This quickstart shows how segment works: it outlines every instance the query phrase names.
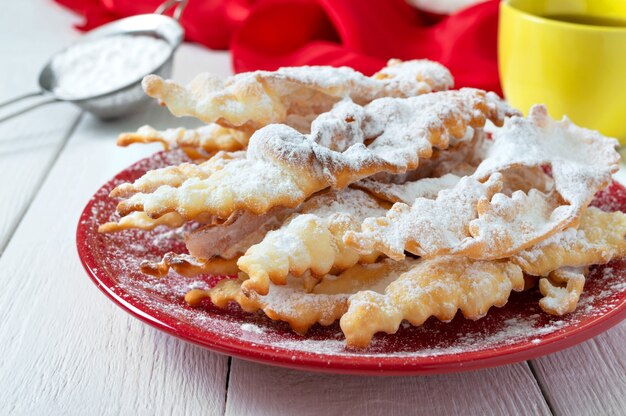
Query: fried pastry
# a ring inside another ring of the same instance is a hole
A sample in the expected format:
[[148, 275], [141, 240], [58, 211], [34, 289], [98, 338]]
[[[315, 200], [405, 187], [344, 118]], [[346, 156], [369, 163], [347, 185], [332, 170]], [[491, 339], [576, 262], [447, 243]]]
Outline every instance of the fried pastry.
[[583, 215], [578, 228], [570, 228], [560, 232], [528, 249], [518, 252], [512, 256], [512, 260], [523, 268], [525, 273], [537, 276], [546, 276], [553, 271], [563, 267], [576, 268], [585, 267], [596, 264], [604, 264], [614, 259], [626, 256], [626, 214], [619, 212], [606, 212], [594, 207], [589, 207]]
[[[546, 166], [551, 168], [554, 192], [545, 193], [533, 188], [526, 192], [516, 189], [510, 196], [500, 193], [482, 196], [478, 201], [471, 201], [474, 218], [466, 216], [462, 225], [456, 224], [456, 229], [462, 228], [463, 233], [456, 234], [456, 239], [439, 238], [437, 247], [425, 250], [423, 224], [431, 224], [434, 218], [450, 218], [459, 209], [441, 206], [438, 215], [430, 214], [421, 224], [417, 218], [425, 205], [432, 204], [419, 197], [410, 209], [406, 204], [396, 204], [385, 218], [369, 219], [362, 225], [362, 233], [347, 233], [345, 242], [356, 248], [374, 247], [393, 258], [400, 259], [405, 249], [420, 256], [449, 253], [467, 256], [476, 259], [493, 259], [504, 258], [533, 245], [568, 227], [575, 226], [596, 192], [607, 185], [618, 168], [619, 155], [615, 150], [617, 143], [614, 139], [605, 138], [598, 133], [575, 126], [566, 119], [557, 123], [548, 117], [545, 107], [534, 106], [528, 118], [514, 116], [507, 120], [503, 128], [494, 133], [494, 143], [487, 149], [485, 157], [471, 177], [482, 182], [494, 174], [517, 168], [537, 169]], [[437, 229], [441, 236], [450, 236], [447, 226]], [[451, 241], [457, 245], [450, 248]], [[459, 236], [468, 237], [460, 241]]]
[[412, 204], [417, 198], [435, 199], [441, 190], [453, 188], [462, 179], [459, 176], [449, 173], [440, 177], [434, 178], [425, 178], [400, 184], [392, 183], [386, 183], [379, 181], [367, 179], [358, 182], [352, 185], [355, 188], [364, 190], [379, 198], [392, 203], [401, 202], [405, 204]]
[[169, 213], [156, 219], [153, 219], [149, 217], [143, 212], [136, 211], [120, 219], [117, 222], [113, 221], [102, 224], [98, 227], [98, 232], [103, 233], [111, 233], [129, 229], [152, 230], [157, 227], [162, 225], [171, 228], [176, 228], [181, 226], [187, 222], [182, 216], [175, 212]]
[[295, 210], [287, 208], [278, 207], [262, 215], [257, 216], [246, 212], [236, 213], [223, 223], [219, 224], [210, 224], [195, 230], [185, 235], [185, 242], [190, 255], [202, 259], [209, 259], [216, 256], [228, 259], [238, 257], [244, 253], [252, 246], [262, 241], [267, 233], [280, 227], [284, 222]]
[[513, 167], [549, 167], [553, 178], [555, 189], [569, 205], [586, 207], [596, 192], [609, 184], [613, 173], [617, 172], [620, 158], [616, 149], [618, 145], [617, 140], [604, 137], [598, 132], [578, 127], [566, 118], [558, 122], [551, 119], [545, 106], [537, 105], [532, 107], [527, 118], [514, 116], [505, 121], [505, 125], [494, 133], [493, 145], [489, 148], [482, 163], [478, 166], [475, 176], [480, 179], [485, 178], [494, 172], [500, 172]]
[[[484, 159], [486, 150], [490, 147], [492, 143], [484, 129], [475, 129], [474, 136], [471, 140], [461, 141], [444, 150], [434, 149], [432, 157], [424, 160], [416, 170], [412, 171], [407, 179], [412, 181], [424, 178], [437, 178], [449, 174], [453, 174], [459, 176], [467, 176], [471, 175], [482, 160]], [[514, 115], [511, 112], [506, 115]]]
[[382, 97], [408, 97], [435, 91], [447, 90], [452, 87], [453, 80], [448, 70], [439, 64], [425, 60], [405, 61], [392, 60], [378, 74], [368, 77], [347, 67], [336, 68], [323, 66], [282, 68], [274, 72], [260, 71], [238, 74], [224, 81], [211, 74], [200, 74], [186, 87], [171, 81], [167, 81], [155, 75], [144, 77], [143, 84], [145, 94], [160, 100], [175, 116], [193, 116], [207, 123], [214, 123], [250, 132], [273, 123], [284, 123], [307, 133], [306, 125], [302, 120], [311, 120], [317, 115], [330, 110], [335, 103], [346, 97], [361, 105]]
[[[341, 189], [354, 182], [379, 172], [401, 173], [417, 167], [420, 158], [431, 157], [433, 147], [445, 149], [453, 138], [460, 140], [473, 138], [473, 129], [482, 127], [488, 118], [498, 125], [512, 111], [494, 95], [471, 89], [464, 90], [435, 93], [405, 99], [383, 98], [362, 107], [351, 102], [343, 101], [314, 121], [310, 135], [303, 135], [285, 125], [272, 125], [256, 131], [250, 141], [246, 159], [234, 161], [205, 179], [189, 179], [179, 187], [162, 186], [152, 193], [138, 193], [118, 204], [118, 211], [122, 216], [134, 211], [144, 211], [153, 218], [175, 211], [189, 220], [204, 212], [226, 218], [239, 209], [259, 215], [276, 206], [296, 207], [312, 194], [328, 187]], [[318, 143], [334, 144], [332, 148]]]
[[111, 191], [110, 196], [122, 198], [129, 197], [139, 192], [147, 193], [156, 191], [160, 186], [177, 187], [183, 185], [188, 179], [199, 180], [206, 179], [216, 172], [223, 169], [226, 165], [237, 160], [241, 160], [245, 158], [245, 152], [219, 152], [210, 159], [200, 164], [188, 163], [184, 163], [177, 166], [170, 166], [149, 171], [132, 183], [125, 183], [118, 186]]
[[347, 68], [305, 67], [239, 74], [224, 81], [202, 74], [187, 87], [151, 75], [143, 80], [146, 92], [168, 106], [175, 115], [191, 115], [211, 124], [197, 129], [156, 130], [146, 126], [118, 138], [119, 144], [162, 142], [165, 148], [180, 147], [195, 161], [150, 171], [135, 181], [117, 186], [110, 196], [122, 198], [116, 210], [123, 218], [99, 226], [102, 232], [184, 226], [188, 254], [167, 253], [161, 260], [141, 262], [142, 272], [162, 278], [173, 272], [190, 277], [202, 275], [238, 275], [237, 279], [225, 279], [209, 290], [191, 289], [184, 298], [190, 306], [200, 306], [207, 297], [221, 309], [233, 301], [248, 313], [261, 311], [271, 319], [284, 321], [302, 335], [314, 324], [329, 325], [339, 319], [349, 347], [366, 347], [377, 332], [395, 333], [402, 321], [421, 326], [430, 316], [450, 322], [460, 310], [467, 319], [480, 319], [492, 306], [503, 307], [511, 293], [538, 286], [543, 297], [538, 304], [546, 313], [561, 316], [576, 309], [589, 267], [626, 256], [626, 214], [605, 212], [588, 206], [595, 193], [607, 185], [618, 166], [617, 141], [571, 124], [570, 120], [552, 121], [543, 106], [534, 106], [526, 119], [492, 93], [471, 89], [448, 91], [453, 82], [448, 70], [429, 61], [393, 62], [370, 78]]
[[411, 205], [415, 199], [420, 197], [434, 199], [440, 190], [453, 187], [462, 176], [467, 176], [474, 172], [475, 168], [481, 160], [483, 149], [485, 145], [485, 132], [481, 129], [475, 129], [472, 140], [461, 142], [445, 150], [433, 149], [433, 156], [420, 162], [417, 169], [396, 175], [387, 173], [381, 173], [354, 183], [352, 187], [364, 190], [379, 198], [393, 203], [398, 202], [403, 202]]
[[296, 332], [304, 335], [313, 324], [331, 325], [345, 313], [349, 296], [362, 290], [381, 291], [402, 273], [411, 267], [413, 261], [397, 262], [387, 260], [380, 263], [365, 265], [356, 265], [335, 276], [324, 276], [314, 280], [311, 288], [307, 288], [311, 281], [304, 278], [287, 277], [284, 285], [271, 285], [268, 294], [263, 296], [254, 292], [244, 293], [241, 286], [246, 281], [245, 276], [238, 279], [223, 279], [214, 288], [207, 290], [192, 290], [184, 297], [191, 306], [197, 306], [203, 298], [209, 297], [216, 306], [223, 308], [231, 302], [235, 302], [248, 312], [263, 311], [270, 319], [288, 322]]
[[253, 245], [259, 243], [269, 231], [278, 228], [294, 210], [285, 208], [277, 208], [261, 216], [257, 216], [247, 213], [237, 213], [231, 216], [227, 221], [220, 223], [211, 223], [185, 234], [185, 244], [190, 254], [166, 253], [160, 261], [143, 261], [140, 268], [144, 273], [159, 277], [167, 275], [170, 269], [182, 275], [190, 277], [202, 274], [219, 274], [236, 275], [239, 271], [236, 260]]
[[489, 199], [502, 189], [501, 174], [495, 173], [484, 183], [467, 176], [460, 179], [454, 187], [440, 191], [436, 199], [416, 198], [412, 206], [402, 203], [396, 203], [387, 213], [385, 217], [369, 218], [363, 222], [361, 232], [348, 231], [344, 238], [347, 245], [365, 253], [378, 250], [395, 260], [402, 260], [405, 256], [405, 250], [419, 256], [429, 257], [456, 252], [463, 242], [470, 238], [468, 225], [477, 216], [476, 207], [479, 201], [484, 198]]
[[584, 288], [586, 271], [581, 268], [562, 268], [551, 272], [547, 277], [539, 279], [539, 287], [541, 294], [545, 296], [540, 300], [539, 304], [542, 310], [552, 315], [561, 316], [574, 311]]
[[229, 276], [236, 275], [239, 271], [236, 264], [237, 258], [227, 259], [216, 257], [209, 259], [199, 259], [189, 255], [170, 252], [165, 254], [160, 262], [148, 261], [146, 260], [141, 263], [140, 270], [144, 273], [152, 276], [159, 277], [167, 276], [170, 269], [183, 276], [188, 277], [193, 277], [204, 274], [213, 275], [225, 275]]
[[543, 193], [548, 194], [552, 192], [554, 188], [554, 180], [541, 166], [529, 167], [521, 166], [505, 169], [499, 172], [503, 175], [503, 188], [501, 192], [510, 197], [516, 191], [521, 191], [527, 194], [534, 189]]
[[165, 151], [174, 148], [181, 148], [193, 161], [200, 161], [208, 159], [218, 151], [232, 152], [245, 149], [249, 140], [249, 133], [223, 127], [217, 124], [210, 124], [194, 129], [176, 128], [159, 131], [147, 125], [140, 127], [135, 133], [121, 133], [117, 139], [117, 145], [124, 147], [136, 143], [152, 143], [157, 142], [162, 144]]
[[470, 226], [473, 238], [464, 248], [463, 252], [472, 257], [489, 258], [506, 257], [520, 250], [525, 249], [559, 231], [575, 225], [595, 194], [610, 183], [613, 173], [617, 172], [620, 156], [616, 150], [618, 143], [615, 139], [607, 138], [596, 132], [576, 126], [566, 118], [558, 123], [549, 117], [545, 106], [533, 106], [527, 118], [513, 117], [507, 120], [504, 127], [494, 133], [494, 142], [473, 176], [483, 180], [493, 173], [517, 167], [548, 167], [554, 180], [553, 186], [556, 194], [546, 195], [538, 191], [526, 194], [514, 193], [511, 198], [500, 198], [482, 202], [479, 216]]
[[[99, 233], [108, 233], [119, 232], [124, 230], [135, 229], [146, 231], [152, 230], [160, 226], [171, 228], [177, 228], [189, 223], [186, 219], [176, 212], [172, 212], [155, 219], [149, 217], [144, 212], [136, 211], [115, 221], [111, 221], [100, 225], [98, 229]], [[223, 223], [224, 221], [214, 216], [207, 214], [203, 214], [198, 216], [194, 219], [193, 223], [201, 225], [210, 225], [214, 226]]]
[[554, 194], [548, 195], [531, 188], [528, 194], [521, 191], [515, 191], [510, 196], [500, 193], [494, 195], [490, 202], [486, 197], [479, 200], [476, 209], [478, 217], [470, 222], [469, 231], [472, 237], [461, 244], [454, 252], [473, 258], [486, 260], [491, 259], [505, 258], [519, 251], [543, 240], [555, 233], [570, 226], [575, 226], [582, 212], [571, 213], [569, 206], [563, 205], [561, 199]]
[[315, 277], [348, 269], [358, 263], [372, 263], [380, 254], [374, 251], [359, 254], [344, 244], [343, 237], [347, 230], [356, 230], [365, 217], [383, 215], [386, 210], [377, 200], [362, 191], [348, 188], [342, 191], [331, 191], [313, 197], [279, 229], [267, 233], [261, 242], [249, 248], [237, 263], [240, 269], [248, 275], [249, 279], [242, 283], [243, 290], [247, 293], [254, 291], [261, 295], [268, 294], [270, 281], [276, 285], [285, 285], [288, 274], [297, 278], [309, 270]]
[[340, 324], [348, 346], [357, 347], [364, 347], [369, 344], [374, 334], [378, 332], [395, 333], [402, 321], [406, 319], [410, 324], [418, 326], [423, 324], [429, 317], [433, 316], [442, 321], [451, 321], [459, 309], [467, 319], [478, 319], [484, 316], [492, 306], [500, 307], [506, 304], [511, 291], [521, 291], [524, 287], [524, 278], [520, 267], [508, 261], [478, 261], [456, 256], [441, 256], [435, 258], [422, 260], [408, 271], [401, 275], [386, 288], [383, 294], [371, 291], [363, 290], [350, 297], [348, 311], [341, 317]]

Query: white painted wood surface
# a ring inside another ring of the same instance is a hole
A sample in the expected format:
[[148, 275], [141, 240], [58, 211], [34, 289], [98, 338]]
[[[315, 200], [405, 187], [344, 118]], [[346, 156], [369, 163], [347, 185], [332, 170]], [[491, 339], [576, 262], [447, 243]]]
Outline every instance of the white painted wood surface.
[[221, 414], [225, 397], [227, 358], [164, 335], [125, 314], [105, 298], [86, 277], [76, 253], [74, 235], [78, 218], [84, 204], [99, 185], [133, 160], [151, 152], [141, 146], [124, 150], [114, 147], [114, 139], [117, 132], [148, 121], [158, 126], [164, 112], [157, 108], [149, 113], [118, 123], [105, 125], [89, 116], [84, 117], [49, 174], [0, 259], [0, 280], [4, 289], [0, 292], [0, 375], [0, 401], [3, 407], [18, 414], [143, 414]]
[[272, 368], [259, 364], [233, 359], [231, 368], [226, 409], [227, 416], [252, 415], [403, 415], [415, 414], [424, 415], [454, 414], [463, 415], [544, 415], [550, 413], [536, 382], [525, 362], [493, 369], [441, 376], [388, 378], [308, 373], [280, 368]]
[[[531, 362], [533, 373], [527, 363], [474, 372], [440, 376], [387, 378], [344, 376], [297, 372], [228, 358], [172, 338], [135, 320], [117, 308], [93, 286], [81, 268], [75, 249], [74, 234], [78, 216], [89, 197], [101, 184], [130, 163], [155, 151], [159, 146], [114, 147], [116, 133], [149, 123], [161, 128], [193, 123], [188, 120], [175, 120], [158, 107], [123, 121], [104, 124], [85, 114], [73, 130], [79, 113], [73, 107], [62, 104], [39, 110], [0, 127], [0, 283], [0, 414], [202, 414], [217, 415], [366, 414], [557, 414], [561, 415], [626, 414], [626, 323], [580, 346]], [[0, 57], [0, 101], [29, 90], [48, 55], [78, 35], [69, 26], [74, 17], [45, 0], [6, 3], [0, 16]], [[175, 78], [186, 81], [202, 70], [228, 75], [231, 63], [226, 53], [213, 53], [192, 45], [183, 45], [175, 64]]]
[[547, 393], [552, 406], [556, 413], [564, 415], [626, 415], [626, 322], [623, 322], [614, 328], [578, 346], [532, 361], [539, 380]]
[[[32, 112], [0, 124], [0, 189], [2, 193], [0, 200], [0, 254], [5, 246], [8, 239], [40, 185], [42, 180], [58, 154], [80, 112], [69, 104], [53, 104], [48, 107], [36, 109]], [[80, 36], [71, 28], [71, 18], [69, 14], [57, 8], [45, 13], [36, 12], [41, 2], [28, 2], [8, 2], [2, 5], [2, 13], [0, 22], [0, 102], [36, 90], [39, 71], [47, 61], [49, 56], [65, 44]], [[17, 111], [32, 100], [0, 111], [0, 118], [12, 110]], [[20, 23], [30, 22], [17, 33]], [[28, 30], [29, 26], [38, 30]]]

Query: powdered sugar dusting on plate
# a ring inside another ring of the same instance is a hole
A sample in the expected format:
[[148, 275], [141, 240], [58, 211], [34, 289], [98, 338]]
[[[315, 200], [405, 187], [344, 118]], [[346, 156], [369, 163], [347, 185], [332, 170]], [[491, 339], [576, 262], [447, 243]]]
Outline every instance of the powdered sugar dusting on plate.
[[243, 323], [245, 324], [241, 324], [241, 329], [244, 331], [250, 332], [258, 334], [262, 334], [266, 332], [265, 331], [264, 329], [256, 325], [249, 323]]
[[[84, 238], [83, 243], [79, 237], [82, 258], [106, 288], [108, 292], [126, 307], [162, 323], [162, 327], [180, 336], [208, 346], [223, 345], [222, 349], [229, 345], [246, 342], [246, 347], [269, 354], [288, 354], [299, 360], [306, 356], [330, 366], [338, 359], [347, 358], [357, 360], [362, 357], [376, 357], [382, 364], [387, 359], [399, 358], [409, 366], [432, 358], [453, 357], [470, 352], [495, 352], [507, 348], [532, 348], [555, 340], [568, 332], [601, 319], [626, 305], [626, 261], [619, 261], [591, 269], [577, 311], [563, 317], [551, 317], [541, 311], [537, 303], [541, 296], [537, 290], [513, 294], [508, 304], [502, 308], [492, 308], [484, 318], [476, 321], [467, 320], [458, 314], [449, 324], [430, 319], [421, 328], [402, 324], [397, 334], [390, 335], [378, 334], [368, 348], [361, 350], [346, 348], [343, 336], [337, 324], [326, 327], [314, 326], [305, 337], [293, 333], [285, 323], [271, 321], [260, 313], [246, 314], [233, 304], [222, 311], [207, 302], [199, 308], [189, 308], [182, 299], [190, 288], [209, 288], [225, 276], [200, 276], [196, 278], [185, 278], [172, 273], [166, 278], [160, 279], [141, 274], [137, 268], [143, 259], [156, 260], [166, 251], [184, 252], [184, 243], [165, 227], [146, 232], [130, 230], [112, 234], [98, 234], [96, 230], [100, 223], [114, 219], [116, 201], [107, 197], [109, 190], [118, 183], [136, 178], [148, 169], [185, 161], [181, 152], [171, 152], [158, 154], [141, 162], [123, 173], [96, 193], [82, 220], [79, 232]], [[626, 198], [620, 204], [612, 197], [613, 193], [603, 193], [593, 204], [597, 206], [624, 209], [626, 205]]]

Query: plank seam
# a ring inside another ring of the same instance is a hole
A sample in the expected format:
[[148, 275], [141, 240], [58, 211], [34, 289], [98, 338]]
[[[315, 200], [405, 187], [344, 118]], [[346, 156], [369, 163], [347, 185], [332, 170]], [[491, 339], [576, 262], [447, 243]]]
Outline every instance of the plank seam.
[[542, 394], [551, 414], [553, 415], [557, 415], [557, 412], [555, 412], [555, 409], [544, 382], [542, 380], [538, 375], [538, 372], [533, 361], [527, 361], [531, 373], [535, 379], [541, 393]]
[[32, 194], [18, 216], [14, 224], [10, 229], [4, 242], [0, 242], [0, 259], [10, 243], [23, 219], [30, 208], [34, 200], [43, 186], [50, 172], [53, 168], [70, 139], [75, 132], [84, 113], [80, 112], [75, 119], [61, 140], [53, 155], [48, 162], [41, 177], [35, 186]]
[[228, 364], [227, 362], [228, 367], [226, 377], [225, 387], [224, 400], [224, 405], [222, 415], [226, 415], [228, 396], [228, 390], [230, 379], [231, 370], [232, 362], [232, 358], [230, 355], [228, 358]]

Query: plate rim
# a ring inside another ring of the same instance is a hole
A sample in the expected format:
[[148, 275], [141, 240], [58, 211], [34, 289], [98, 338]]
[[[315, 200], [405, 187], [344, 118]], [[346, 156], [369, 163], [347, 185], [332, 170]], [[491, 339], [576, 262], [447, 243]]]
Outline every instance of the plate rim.
[[149, 308], [130, 294], [125, 298], [113, 289], [116, 285], [101, 269], [88, 243], [93, 208], [105, 188], [109, 187], [139, 165], [163, 153], [163, 151], [141, 159], [127, 167], [101, 186], [92, 196], [80, 215], [76, 232], [76, 248], [82, 265], [93, 283], [114, 303], [132, 316], [149, 325], [168, 334], [219, 353], [229, 355], [246, 360], [300, 370], [341, 374], [374, 375], [430, 375], [484, 369], [533, 359], [571, 347], [589, 339], [611, 328], [626, 318], [626, 297], [608, 311], [580, 322], [575, 323], [543, 336], [538, 344], [527, 342], [503, 345], [483, 350], [433, 356], [413, 356], [408, 355], [390, 356], [381, 355], [347, 356], [314, 353], [280, 347], [265, 347], [254, 342], [233, 337], [224, 337], [216, 331], [206, 330], [203, 337], [193, 335], [199, 329], [168, 316], [156, 317], [150, 313]]

